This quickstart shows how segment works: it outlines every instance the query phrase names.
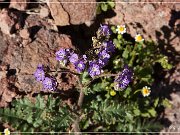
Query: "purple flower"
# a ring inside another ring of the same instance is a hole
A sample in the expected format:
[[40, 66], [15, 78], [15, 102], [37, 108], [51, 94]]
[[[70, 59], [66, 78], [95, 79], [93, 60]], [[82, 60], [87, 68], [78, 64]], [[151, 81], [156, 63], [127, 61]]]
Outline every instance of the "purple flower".
[[57, 83], [55, 79], [53, 78], [45, 77], [44, 81], [43, 82], [43, 87], [46, 91], [47, 89], [50, 90], [55, 90], [57, 85]]
[[43, 70], [44, 69], [42, 64], [38, 64], [37, 69]]
[[78, 55], [76, 53], [72, 53], [72, 54], [69, 59], [70, 62], [74, 64], [78, 61]]
[[104, 50], [102, 51], [100, 51], [98, 55], [99, 59], [97, 60], [98, 64], [101, 68], [105, 66], [107, 64], [110, 57], [110, 55]]
[[95, 61], [89, 61], [89, 66], [93, 66], [93, 64], [98, 64], [98, 62], [94, 60]]
[[79, 72], [80, 73], [84, 71], [85, 67], [85, 65], [84, 61], [79, 61], [75, 63], [75, 67], [78, 73]]
[[102, 68], [108, 63], [108, 59], [105, 59], [101, 60], [103, 59], [98, 59], [97, 62], [100, 68]]
[[107, 50], [102, 50], [104, 51], [100, 51], [98, 55], [99, 59], [105, 60], [103, 59], [109, 59], [110, 57], [110, 55], [105, 51]]
[[124, 90], [129, 84], [132, 80], [133, 73], [131, 69], [128, 69], [130, 68], [126, 65], [125, 65], [123, 70], [122, 73], [117, 76], [114, 82], [115, 83], [114, 88], [116, 90]]
[[45, 73], [43, 69], [43, 66], [42, 65], [38, 65], [38, 66], [35, 73], [34, 74], [35, 77], [37, 81], [43, 82], [41, 81], [43, 81], [45, 77]]
[[82, 57], [85, 62], [87, 61], [87, 57], [88, 56], [84, 55]]
[[92, 77], [96, 76], [101, 74], [100, 67], [99, 65], [93, 62], [90, 62], [89, 66], [90, 64], [90, 66], [88, 70], [89, 75]]
[[102, 43], [102, 47], [108, 52], [112, 53], [115, 52], [115, 46], [112, 41], [107, 41]]
[[98, 33], [103, 36], [108, 36], [112, 34], [112, 31], [110, 30], [108, 25], [104, 24], [105, 25], [100, 24], [100, 28], [98, 29]]
[[65, 59], [66, 59], [67, 55], [66, 57], [67, 54], [65, 49], [61, 49], [57, 52], [56, 53], [56, 60], [61, 61]]

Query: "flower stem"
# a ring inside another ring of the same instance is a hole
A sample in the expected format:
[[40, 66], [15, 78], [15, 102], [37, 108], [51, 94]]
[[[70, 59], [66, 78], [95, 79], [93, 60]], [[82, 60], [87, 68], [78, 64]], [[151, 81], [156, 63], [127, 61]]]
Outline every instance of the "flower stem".
[[70, 73], [76, 75], [81, 75], [79, 73], [70, 71], [71, 70], [63, 69], [62, 70], [54, 71], [48, 71], [50, 72], [63, 73]]
[[131, 68], [133, 65], [133, 63], [135, 59], [136, 55], [136, 51], [137, 45], [135, 43], [135, 46], [132, 52], [132, 56], [130, 60], [129, 65]]
[[81, 84], [80, 79], [78, 79], [79, 84], [80, 88], [80, 93], [78, 101], [78, 105], [79, 109], [81, 109], [84, 98], [84, 95], [82, 83]]
[[107, 73], [106, 74], [102, 74], [96, 77], [95, 77], [90, 81], [83, 86], [86, 87], [88, 86], [95, 80], [102, 77], [114, 77], [118, 75], [119, 74], [115, 74]]
[[138, 93], [136, 92], [141, 92], [141, 89], [139, 89], [135, 91], [134, 94]]
[[[80, 93], [77, 105], [78, 105], [78, 110], [81, 112], [81, 110], [84, 99], [85, 95], [84, 97], [83, 86], [80, 80], [80, 76], [78, 79], [78, 81], [80, 89]], [[80, 118], [80, 116], [77, 116], [73, 124], [72, 125], [73, 129], [75, 133], [75, 134], [80, 135], [81, 134], [79, 126]], [[81, 113], [79, 114], [81, 115]]]

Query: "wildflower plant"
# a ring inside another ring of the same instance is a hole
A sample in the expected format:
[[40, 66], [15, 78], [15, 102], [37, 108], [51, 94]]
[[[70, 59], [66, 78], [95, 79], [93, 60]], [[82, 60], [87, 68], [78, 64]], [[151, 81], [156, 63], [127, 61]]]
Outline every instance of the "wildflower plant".
[[[153, 67], [156, 63], [160, 63], [164, 69], [170, 69], [172, 65], [168, 64], [167, 57], [163, 56], [160, 52], [157, 45], [153, 42], [146, 41], [140, 34], [136, 35], [136, 39], [130, 40], [125, 38], [126, 30], [125, 25], [111, 26], [101, 24], [96, 36], [92, 37], [92, 48], [81, 55], [75, 50], [68, 48], [61, 48], [55, 53], [56, 57], [55, 60], [59, 61], [59, 68], [55, 71], [51, 71], [41, 65], [38, 65], [34, 75], [37, 82], [43, 84], [43, 90], [47, 90], [50, 95], [49, 97], [38, 96], [35, 103], [30, 102], [28, 99], [18, 100], [14, 101], [11, 109], [0, 109], [1, 119], [7, 122], [12, 122], [10, 118], [16, 119], [13, 115], [18, 115], [17, 119], [24, 121], [18, 126], [13, 124], [13, 126], [16, 130], [25, 131], [63, 131], [70, 132], [93, 131], [111, 131], [130, 132], [157, 131], [160, 127], [157, 121], [151, 121], [157, 117], [157, 109], [162, 106], [168, 105], [168, 101], [154, 94], [151, 88], [154, 80], [153, 75], [154, 71]], [[69, 73], [77, 77], [77, 82], [75, 89], [79, 92], [79, 96], [74, 104], [68, 105], [58, 96], [51, 96], [55, 92], [60, 94], [61, 88], [56, 79], [57, 76], [51, 74], [51, 72], [60, 73]], [[74, 66], [74, 70], [68, 68], [68, 64]], [[33, 110], [35, 109], [39, 110], [39, 112]], [[24, 112], [19, 108], [23, 108]], [[27, 115], [27, 119], [23, 116]]]

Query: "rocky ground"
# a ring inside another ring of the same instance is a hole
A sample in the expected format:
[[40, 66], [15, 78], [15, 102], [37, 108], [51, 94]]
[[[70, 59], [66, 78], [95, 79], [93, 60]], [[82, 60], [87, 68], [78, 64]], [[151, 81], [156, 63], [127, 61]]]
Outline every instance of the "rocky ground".
[[[138, 33], [142, 34], [146, 40], [148, 39], [152, 39], [158, 43], [161, 47], [162, 53], [166, 54], [174, 67], [171, 71], [166, 72], [164, 76], [158, 76], [158, 80], [154, 87], [158, 91], [162, 94], [164, 93], [167, 98], [171, 99], [172, 107], [171, 109], [167, 108], [164, 115], [166, 119], [164, 121], [166, 127], [163, 131], [180, 131], [180, 60], [180, 44], [179, 40], [180, 22], [180, 4], [178, 0], [160, 1], [165, 2], [178, 2], [176, 3], [156, 3], [151, 0], [138, 0], [135, 2], [148, 2], [146, 3], [128, 3], [124, 0], [124, 3], [118, 3], [120, 0], [116, 0], [116, 6], [114, 10], [102, 15], [96, 15], [96, 0], [88, 0], [94, 3], [81, 3], [84, 0], [73, 0], [80, 3], [73, 4], [65, 3], [61, 0], [54, 0], [55, 3], [45, 2], [40, 4], [34, 3], [30, 3], [32, 0], [11, 0], [10, 3], [0, 3], [0, 85], [0, 96], [1, 94], [0, 103], [0, 107], [4, 107], [15, 98], [38, 92], [37, 90], [41, 90], [41, 86], [34, 80], [33, 74], [38, 64], [40, 63], [47, 65], [53, 69], [57, 64], [53, 54], [60, 48], [77, 48], [82, 51], [86, 50], [89, 46], [91, 42], [91, 36], [93, 35], [100, 23], [104, 22], [112, 24], [126, 24], [129, 32], [131, 36], [135, 36]], [[63, 78], [60, 76], [58, 81], [60, 84], [62, 90], [67, 91], [72, 88], [77, 79], [68, 74]], [[23, 3], [18, 3], [18, 1], [23, 1]], [[6, 0], [0, 0], [2, 2]]]

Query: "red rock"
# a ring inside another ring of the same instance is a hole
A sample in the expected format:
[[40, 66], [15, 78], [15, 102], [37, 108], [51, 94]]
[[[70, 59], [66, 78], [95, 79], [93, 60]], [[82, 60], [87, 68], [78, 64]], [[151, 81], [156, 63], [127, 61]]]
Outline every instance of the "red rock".
[[12, 8], [23, 11], [27, 9], [29, 0], [11, 0], [10, 3], [9, 8]]
[[19, 33], [21, 37], [25, 39], [29, 39], [30, 35], [29, 31], [27, 30], [29, 29], [22, 29], [22, 31], [21, 29]]
[[61, 3], [57, 0], [52, 1], [57, 3], [50, 3], [52, 2], [47, 3], [51, 12], [51, 14], [54, 20], [56, 25], [64, 26], [69, 25], [70, 25], [69, 20], [69, 16], [67, 12], [66, 12], [61, 4]]
[[50, 13], [50, 12], [47, 7], [41, 7], [40, 12], [40, 17], [43, 18], [48, 17]]
[[[94, 18], [96, 14], [96, 0], [91, 0], [87, 1], [81, 0], [74, 0], [72, 1], [76, 3], [74, 3], [73, 4], [71, 0], [66, 0], [66, 2], [63, 1], [65, 0], [60, 0], [60, 2], [58, 0], [52, 1], [57, 3], [50, 3], [49, 1], [48, 5], [51, 12], [51, 14], [54, 20], [56, 25], [64, 26], [72, 24], [76, 25], [77, 24], [81, 24], [87, 22], [89, 22], [94, 19]], [[72, 3], [69, 3], [70, 2]], [[86, 2], [88, 3], [85, 3]]]
[[8, 35], [12, 34], [17, 28], [16, 26], [20, 25], [21, 15], [22, 14], [18, 14], [10, 11], [11, 10], [3, 9], [0, 13], [0, 28], [2, 32]]
[[[168, 4], [148, 3], [149, 2], [155, 2], [151, 0], [141, 0], [142, 3], [116, 3], [115, 12], [116, 12], [116, 16], [110, 19], [106, 19], [107, 23], [109, 21], [113, 24], [117, 25], [122, 24], [126, 24], [128, 29], [128, 33], [132, 35], [133, 37], [138, 33], [142, 34], [146, 41], [147, 40], [148, 40], [150, 36], [154, 41], [157, 41], [156, 32], [157, 31], [161, 31], [161, 27], [166, 26], [168, 26], [171, 16], [171, 9], [173, 8], [173, 4]], [[147, 2], [147, 3], [143, 3], [143, 2]], [[118, 2], [118, 0], [115, 1]]]
[[1, 79], [0, 80], [0, 85], [1, 83], [0, 88], [0, 93], [1, 97], [0, 102], [0, 107], [5, 107], [9, 104], [8, 103], [12, 101], [12, 100], [16, 95], [16, 93], [12, 90], [14, 89], [11, 89], [10, 85], [9, 87], [9, 82], [7, 78], [3, 78]]
[[[73, 0], [74, 3], [65, 3], [68, 2], [72, 2], [73, 1], [72, 0], [66, 0], [66, 2], [63, 1], [65, 0], [60, 0], [62, 3], [62, 5], [65, 10], [68, 14], [70, 18], [70, 23], [73, 24], [80, 24], [91, 21], [95, 18], [96, 14], [96, 0]], [[86, 2], [88, 3], [85, 3]]]
[[[55, 58], [55, 52], [59, 50], [61, 48], [74, 48], [71, 41], [70, 37], [66, 35], [57, 33], [58, 32], [53, 32], [43, 28], [41, 28], [43, 24], [48, 25], [47, 24], [38, 20], [38, 18], [34, 20], [34, 18], [33, 14], [31, 19], [31, 14], [26, 20], [26, 25], [28, 29], [32, 29], [35, 27], [37, 31], [38, 27], [39, 29], [37, 32], [32, 34], [36, 34], [32, 42], [28, 43], [28, 45], [21, 47], [19, 44], [23, 42], [26, 39], [21, 39], [17, 41], [17, 37], [9, 39], [7, 39], [8, 41], [8, 45], [9, 45], [4, 56], [3, 57], [2, 61], [7, 62], [10, 66], [11, 69], [15, 69], [16, 71], [16, 80], [15, 85], [19, 91], [24, 91], [28, 93], [34, 91], [34, 92], [38, 92], [43, 89], [42, 88], [42, 84], [36, 81], [34, 76], [33, 75], [36, 69], [38, 64], [48, 65], [52, 70], [56, 67], [57, 63], [58, 63]], [[65, 89], [73, 86], [76, 82], [75, 80], [71, 80], [71, 85], [68, 84], [68, 82], [63, 82], [63, 85], [60, 84], [60, 89]], [[21, 33], [25, 33], [28, 31], [24, 29]], [[71, 78], [71, 76], [67, 76], [67, 78]], [[47, 28], [50, 26], [45, 26]]]

